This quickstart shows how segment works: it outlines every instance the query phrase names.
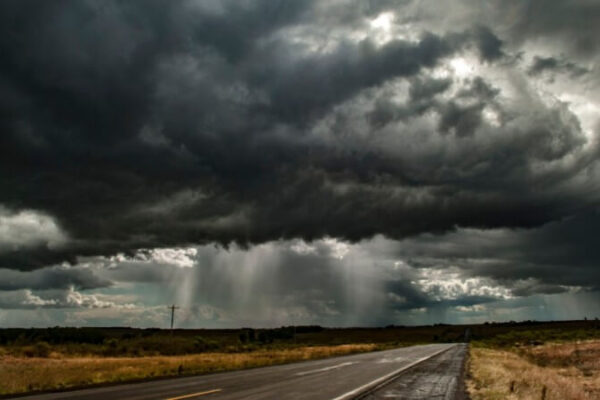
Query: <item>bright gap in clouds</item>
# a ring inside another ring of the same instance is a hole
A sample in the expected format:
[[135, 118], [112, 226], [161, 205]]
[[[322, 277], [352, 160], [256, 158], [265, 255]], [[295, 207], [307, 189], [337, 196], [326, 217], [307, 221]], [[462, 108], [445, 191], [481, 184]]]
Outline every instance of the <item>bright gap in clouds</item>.
[[475, 69], [472, 63], [468, 62], [465, 58], [459, 57], [452, 59], [449, 64], [457, 77], [461, 78], [465, 78], [474, 75]]
[[381, 45], [393, 39], [393, 28], [395, 17], [394, 13], [390, 12], [385, 12], [380, 14], [375, 18], [369, 21], [369, 26], [371, 30], [369, 33], [369, 37], [373, 39], [377, 44]]
[[393, 13], [389, 12], [385, 12], [380, 14], [374, 19], [370, 21], [371, 28], [389, 32], [392, 24], [395, 18]]

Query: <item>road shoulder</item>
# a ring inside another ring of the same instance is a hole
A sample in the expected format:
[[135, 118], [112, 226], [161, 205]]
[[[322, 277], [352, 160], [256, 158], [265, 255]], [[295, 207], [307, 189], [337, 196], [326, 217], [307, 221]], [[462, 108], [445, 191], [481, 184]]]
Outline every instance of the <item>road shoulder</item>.
[[362, 400], [399, 399], [422, 399], [467, 400], [468, 396], [465, 390], [465, 361], [469, 347], [465, 344], [460, 344], [437, 356], [423, 362], [400, 375], [395, 379], [377, 390], [366, 394], [358, 398]]

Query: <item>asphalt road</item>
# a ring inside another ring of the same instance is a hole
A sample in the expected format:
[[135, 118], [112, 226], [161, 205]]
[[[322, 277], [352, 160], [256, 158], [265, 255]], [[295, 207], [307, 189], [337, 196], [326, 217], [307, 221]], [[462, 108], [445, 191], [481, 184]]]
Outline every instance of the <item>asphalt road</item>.
[[[452, 344], [431, 344], [370, 353], [331, 358], [327, 359], [223, 373], [110, 386], [59, 393], [50, 393], [24, 397], [19, 399], [40, 400], [69, 399], [96, 400], [181, 400], [185, 399], [228, 400], [244, 399], [249, 400], [265, 399], [282, 400], [286, 399], [337, 400], [355, 399], [367, 393], [372, 399], [386, 398], [386, 390], [398, 380], [413, 376], [413, 371], [420, 371], [420, 379], [415, 379], [416, 384], [434, 385], [435, 393], [440, 392], [454, 393], [456, 384], [460, 379], [460, 369], [452, 369], [452, 365], [461, 365], [465, 346]], [[423, 365], [433, 373], [433, 378], [426, 378], [427, 374], [423, 374]], [[447, 374], [449, 378], [439, 378], [440, 371]], [[449, 358], [455, 360], [455, 364], [443, 362]], [[456, 400], [451, 397], [431, 397], [435, 398]], [[428, 397], [395, 397], [400, 398], [430, 398]], [[374, 387], [379, 387], [378, 391], [370, 392]], [[386, 381], [391, 383], [381, 387]]]
[[408, 399], [413, 400], [462, 400], [466, 399], [463, 376], [464, 370], [464, 361], [468, 345], [461, 344], [433, 358], [423, 362], [384, 385], [359, 397], [360, 400]]

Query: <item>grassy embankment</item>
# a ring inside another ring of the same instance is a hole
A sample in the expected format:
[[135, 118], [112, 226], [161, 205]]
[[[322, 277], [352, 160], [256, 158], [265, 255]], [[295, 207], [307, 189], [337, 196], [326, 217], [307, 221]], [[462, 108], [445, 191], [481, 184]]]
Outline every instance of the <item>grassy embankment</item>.
[[600, 331], [596, 329], [557, 330], [551, 329], [539, 331], [525, 331], [509, 333], [472, 343], [470, 354], [468, 388], [472, 400], [569, 400], [600, 399]]

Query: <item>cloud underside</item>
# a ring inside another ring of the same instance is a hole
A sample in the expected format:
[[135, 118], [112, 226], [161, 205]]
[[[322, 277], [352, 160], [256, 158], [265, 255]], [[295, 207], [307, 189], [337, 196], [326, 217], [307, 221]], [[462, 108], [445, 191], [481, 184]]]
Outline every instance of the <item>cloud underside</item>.
[[[449, 3], [404, 0], [376, 2], [334, 1], [186, 1], [125, 3], [68, 1], [58, 4], [8, 0], [0, 3], [0, 93], [0, 266], [3, 276], [0, 289], [11, 293], [14, 304], [52, 306], [31, 290], [58, 290], [57, 305], [74, 306], [77, 290], [106, 289], [118, 284], [113, 275], [76, 267], [83, 259], [150, 260], [158, 266], [176, 257], [178, 271], [197, 265], [199, 254], [177, 253], [217, 244], [251, 250], [259, 245], [299, 241], [307, 246], [325, 238], [360, 247], [387, 240], [384, 252], [418, 276], [425, 271], [447, 271], [459, 279], [482, 279], [473, 286], [502, 287], [510, 297], [598, 288], [598, 253], [590, 236], [598, 227], [600, 124], [597, 34], [600, 5], [594, 1], [457, 1]], [[398, 309], [417, 309], [445, 301], [460, 308], [499, 299], [475, 291], [463, 301], [436, 295], [431, 287], [409, 285], [406, 277], [387, 277], [378, 291]]]
[[[492, 28], [473, 21], [462, 30], [440, 30], [425, 17], [412, 25], [412, 36], [401, 34], [406, 26], [400, 11], [416, 12], [412, 5], [397, 1], [353, 12], [342, 6], [307, 1], [292, 5], [258, 1], [237, 7], [227, 2], [179, 2], [136, 5], [81, 3], [28, 7], [26, 2], [4, 3], [1, 46], [7, 60], [0, 72], [3, 91], [1, 201], [8, 210], [34, 209], [49, 214], [72, 240], [60, 248], [45, 246], [14, 246], [0, 256], [2, 267], [29, 269], [86, 255], [195, 243], [258, 243], [281, 238], [313, 239], [328, 236], [354, 241], [380, 234], [399, 239], [419, 233], [448, 231], [457, 226], [483, 228], [536, 226], [571, 215], [582, 205], [597, 201], [595, 173], [598, 148], [595, 132], [584, 132], [578, 116], [564, 103], [526, 82], [527, 72], [553, 68], [575, 69], [576, 61], [554, 63], [538, 56], [532, 69], [520, 64], [508, 40], [497, 37]], [[371, 21], [384, 12], [398, 13], [388, 27], [374, 27]], [[378, 29], [390, 33], [387, 40], [377, 40]]]
[[[469, 229], [447, 234], [443, 246], [429, 234], [397, 242], [380, 237], [354, 244], [328, 239], [306, 242], [299, 240], [270, 242], [245, 249], [234, 245], [227, 250], [212, 246], [141, 251], [133, 256], [95, 257], [81, 259], [78, 265], [49, 267], [26, 273], [6, 270], [0, 272], [8, 282], [1, 287], [0, 306], [13, 319], [20, 313], [24, 317], [38, 309], [61, 320], [87, 324], [126, 323], [138, 326], [164, 326], [167, 315], [166, 303], [174, 302], [181, 306], [178, 326], [197, 327], [274, 326], [293, 323], [316, 323], [330, 326], [404, 324], [443, 322], [482, 322], [487, 320], [572, 318], [590, 316], [599, 299], [596, 290], [588, 284], [599, 280], [597, 272], [587, 264], [595, 261], [569, 260], [569, 267], [563, 264], [569, 252], [582, 253], [594, 245], [591, 240], [577, 248], [558, 248], [552, 253], [544, 253], [538, 242], [560, 240], [556, 232], [565, 230], [574, 235], [585, 230], [586, 221], [571, 220], [539, 231], [523, 231], [505, 241], [500, 240], [509, 230], [484, 231]], [[470, 250], [475, 242], [482, 251], [478, 254]]]

